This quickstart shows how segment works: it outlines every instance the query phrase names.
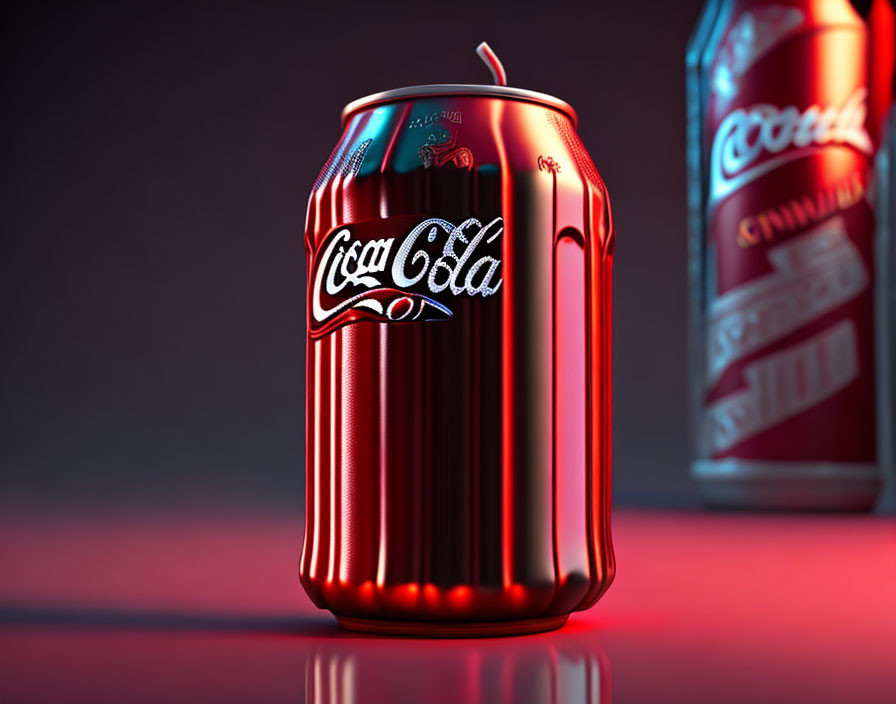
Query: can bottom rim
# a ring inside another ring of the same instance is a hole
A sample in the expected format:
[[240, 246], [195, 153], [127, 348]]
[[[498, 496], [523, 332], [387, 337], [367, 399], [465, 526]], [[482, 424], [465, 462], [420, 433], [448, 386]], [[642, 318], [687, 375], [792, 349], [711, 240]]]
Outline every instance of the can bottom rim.
[[883, 482], [879, 469], [873, 466], [854, 465], [841, 467], [839, 472], [830, 466], [808, 464], [791, 466], [786, 463], [746, 463], [737, 471], [735, 466], [713, 466], [714, 462], [695, 462], [690, 469], [705, 504], [712, 508], [755, 511], [853, 512], [866, 512], [873, 509], [881, 490]]
[[555, 630], [563, 626], [567, 621], [569, 614], [531, 619], [500, 621], [451, 622], [445, 621], [399, 621], [336, 616], [340, 628], [352, 631], [384, 635], [441, 638], [455, 638], [512, 636], [529, 634]]

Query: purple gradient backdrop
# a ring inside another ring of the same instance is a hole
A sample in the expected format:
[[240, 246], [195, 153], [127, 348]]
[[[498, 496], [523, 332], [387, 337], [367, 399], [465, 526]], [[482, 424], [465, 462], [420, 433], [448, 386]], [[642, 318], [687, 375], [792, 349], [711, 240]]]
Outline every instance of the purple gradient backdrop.
[[161, 505], [236, 503], [296, 507], [302, 503], [304, 258], [301, 241], [307, 192], [339, 135], [339, 111], [346, 101], [383, 89], [430, 82], [487, 82], [490, 77], [472, 50], [486, 38], [504, 60], [512, 85], [556, 94], [576, 106], [582, 135], [610, 190], [617, 224], [615, 348], [615, 487], [618, 502], [675, 505], [696, 503], [686, 475], [684, 47], [702, 2], [572, 3], [455, 2], [411, 8], [389, 3], [316, 3], [313, 12], [298, 3], [172, 4], [30, 4], [2, 10], [2, 150], [0, 320], [4, 335], [0, 365], [0, 493], [29, 500]]

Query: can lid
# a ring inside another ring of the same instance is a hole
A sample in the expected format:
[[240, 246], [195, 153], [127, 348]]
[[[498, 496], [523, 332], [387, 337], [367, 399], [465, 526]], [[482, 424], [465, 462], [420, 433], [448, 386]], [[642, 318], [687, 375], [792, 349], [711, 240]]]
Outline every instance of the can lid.
[[342, 111], [342, 123], [344, 124], [351, 115], [361, 110], [383, 104], [419, 97], [446, 95], [471, 96], [488, 96], [534, 103], [544, 105], [564, 113], [570, 118], [576, 128], [578, 121], [576, 112], [568, 103], [548, 94], [505, 86], [474, 84], [432, 84], [430, 85], [412, 86], [380, 92], [363, 97], [347, 104]]
[[548, 94], [506, 86], [506, 73], [500, 60], [486, 42], [482, 42], [475, 51], [485, 63], [493, 77], [496, 85], [472, 84], [437, 84], [414, 86], [385, 91], [369, 95], [348, 103], [342, 111], [342, 120], [343, 126], [351, 115], [361, 110], [383, 104], [419, 97], [446, 95], [499, 97], [503, 99], [524, 101], [544, 105], [567, 115], [576, 128], [578, 121], [576, 112], [568, 103]]

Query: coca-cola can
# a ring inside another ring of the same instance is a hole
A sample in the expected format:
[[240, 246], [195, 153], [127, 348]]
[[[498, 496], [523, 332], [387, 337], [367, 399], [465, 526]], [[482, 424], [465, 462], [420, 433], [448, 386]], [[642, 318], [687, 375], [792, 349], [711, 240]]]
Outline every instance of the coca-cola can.
[[309, 200], [305, 238], [308, 277], [307, 302], [306, 527], [300, 570], [302, 584], [315, 604], [334, 613], [342, 627], [369, 632], [435, 635], [476, 635], [536, 632], [562, 626], [571, 611], [590, 607], [608, 587], [615, 571], [610, 532], [610, 420], [611, 266], [614, 236], [607, 192], [576, 131], [576, 114], [568, 104], [551, 96], [501, 85], [427, 85], [384, 92], [352, 102], [343, 110], [343, 134], [317, 179]]
[[726, 507], [780, 509], [867, 510], [874, 504], [892, 456], [891, 396], [887, 380], [893, 361], [888, 332], [891, 280], [881, 253], [888, 236], [876, 214], [891, 194], [875, 169], [892, 97], [894, 14], [887, 0], [851, 3], [847, 0], [710, 0], [687, 50], [691, 313], [690, 345], [694, 460], [690, 468], [709, 504]]

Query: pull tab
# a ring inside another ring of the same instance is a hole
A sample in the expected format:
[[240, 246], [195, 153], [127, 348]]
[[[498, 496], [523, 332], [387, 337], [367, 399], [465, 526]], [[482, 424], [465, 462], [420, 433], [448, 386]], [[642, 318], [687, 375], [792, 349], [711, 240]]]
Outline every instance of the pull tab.
[[500, 60], [492, 49], [486, 42], [481, 42], [476, 49], [476, 52], [486, 65], [491, 73], [493, 78], [494, 84], [500, 86], [507, 86], [507, 77], [506, 72]]

